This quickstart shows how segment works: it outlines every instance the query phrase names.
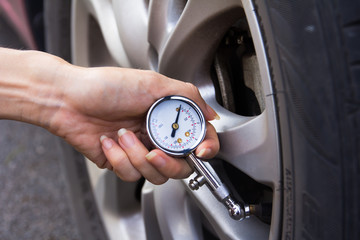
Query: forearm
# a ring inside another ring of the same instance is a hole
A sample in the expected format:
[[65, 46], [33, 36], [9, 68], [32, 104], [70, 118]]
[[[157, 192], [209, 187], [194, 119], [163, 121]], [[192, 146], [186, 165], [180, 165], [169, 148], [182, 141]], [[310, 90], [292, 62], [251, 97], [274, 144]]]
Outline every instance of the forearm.
[[32, 51], [22, 51], [0, 48], [0, 119], [8, 119], [26, 122], [38, 125], [46, 128], [54, 114], [63, 104], [62, 87], [62, 74], [66, 74], [63, 70], [68, 64], [62, 60], [53, 56], [44, 53]]

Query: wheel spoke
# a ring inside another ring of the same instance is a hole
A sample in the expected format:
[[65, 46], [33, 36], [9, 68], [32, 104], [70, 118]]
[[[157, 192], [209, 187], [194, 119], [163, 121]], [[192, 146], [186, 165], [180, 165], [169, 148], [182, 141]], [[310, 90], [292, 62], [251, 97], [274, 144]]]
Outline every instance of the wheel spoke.
[[[174, 27], [174, 24], [168, 22], [168, 19], [172, 14], [167, 12], [171, 9], [170, 4], [171, 0], [166, 0], [162, 1], [150, 1], [149, 11], [149, 15], [148, 41], [154, 48], [158, 52], [160, 52], [168, 37]], [[182, 9], [177, 9], [180, 11]]]
[[112, 1], [113, 6], [118, 29], [121, 39], [123, 45], [132, 67], [146, 69], [150, 69], [149, 60], [149, 44], [147, 39], [148, 17], [148, 7], [145, 0], [132, 0], [130, 1]]
[[89, 40], [89, 20], [89, 16], [92, 15], [96, 20], [99, 25], [109, 52], [118, 65], [126, 67], [130, 67], [130, 64], [119, 34], [118, 28], [115, 17], [113, 6], [111, 5], [111, 1], [101, 0], [91, 0], [87, 1], [83, 0], [74, 0], [72, 5], [73, 9], [72, 14], [73, 21], [72, 34], [72, 44], [75, 51], [73, 55], [73, 60], [75, 64], [89, 66], [88, 58], [89, 46], [88, 40]]
[[119, 235], [123, 239], [146, 239], [143, 219], [141, 213], [141, 206], [136, 198], [135, 200], [136, 183], [126, 183], [117, 178], [115, 174], [107, 170], [100, 169], [94, 164], [87, 160], [87, 167], [90, 179], [91, 179], [91, 184], [97, 203], [98, 211], [101, 212], [101, 217], [110, 239], [118, 239]]
[[254, 179], [260, 182], [273, 185], [279, 178], [279, 167], [276, 152], [278, 148], [276, 140], [277, 138], [276, 133], [273, 131], [274, 127], [274, 122], [269, 117], [267, 108], [263, 113], [256, 117], [243, 117], [230, 113], [225, 114], [227, 115], [219, 114], [223, 118], [219, 121], [214, 121], [213, 123], [217, 130], [221, 145], [221, 149], [219, 155], [220, 158], [230, 163], [247, 174]]
[[148, 239], [202, 239], [201, 223], [198, 209], [194, 205], [191, 198], [187, 195], [185, 189], [180, 181], [176, 180], [169, 180], [166, 184], [156, 186], [148, 182], [146, 182], [142, 190], [142, 206], [146, 230]]
[[204, 63], [208, 63], [214, 53], [216, 46], [221, 39], [224, 33], [238, 18], [242, 13], [241, 2], [237, 0], [221, 1], [211, 0], [213, 1], [199, 0], [194, 1], [188, 1], [180, 18], [173, 30], [167, 36], [166, 41], [162, 40], [162, 46], [157, 48], [159, 55], [159, 71], [167, 75], [186, 81], [193, 81], [195, 76], [198, 71], [202, 70]]

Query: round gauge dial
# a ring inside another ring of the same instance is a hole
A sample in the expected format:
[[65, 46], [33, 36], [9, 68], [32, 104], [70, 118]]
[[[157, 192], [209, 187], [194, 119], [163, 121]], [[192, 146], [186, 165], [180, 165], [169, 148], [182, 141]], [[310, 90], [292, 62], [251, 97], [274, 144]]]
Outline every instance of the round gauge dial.
[[194, 102], [187, 98], [180, 96], [170, 96], [160, 99], [154, 103], [150, 109], [147, 116], [147, 128], [148, 134], [151, 140], [158, 148], [171, 155], [178, 156], [185, 156], [194, 150], [204, 138], [206, 130], [205, 120], [203, 114], [198, 106]]

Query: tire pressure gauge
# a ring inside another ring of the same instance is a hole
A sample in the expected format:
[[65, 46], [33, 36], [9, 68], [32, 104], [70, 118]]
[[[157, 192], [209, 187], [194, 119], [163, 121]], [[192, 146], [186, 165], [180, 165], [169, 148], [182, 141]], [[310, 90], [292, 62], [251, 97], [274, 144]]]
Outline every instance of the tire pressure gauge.
[[169, 96], [159, 100], [153, 105], [149, 111], [147, 121], [147, 129], [150, 137], [155, 146], [171, 156], [186, 156], [196, 149], [197, 146], [201, 143], [205, 136], [206, 130], [205, 118], [200, 109], [195, 103], [185, 97], [177, 96]]
[[197, 174], [195, 178], [190, 180], [189, 186], [192, 190], [196, 190], [200, 187], [205, 184], [219, 201], [225, 205], [228, 210], [231, 217], [236, 220], [241, 220], [250, 214], [248, 206], [241, 206], [234, 201], [225, 185], [221, 181], [212, 167], [209, 163], [199, 160], [193, 153], [197, 147], [204, 139], [206, 132], [206, 122], [203, 114], [198, 106], [191, 100], [182, 96], [167, 96], [156, 101], [149, 110], [147, 116], [146, 125], [148, 134], [153, 144], [158, 148], [168, 154], [175, 157], [185, 157], [189, 164]]

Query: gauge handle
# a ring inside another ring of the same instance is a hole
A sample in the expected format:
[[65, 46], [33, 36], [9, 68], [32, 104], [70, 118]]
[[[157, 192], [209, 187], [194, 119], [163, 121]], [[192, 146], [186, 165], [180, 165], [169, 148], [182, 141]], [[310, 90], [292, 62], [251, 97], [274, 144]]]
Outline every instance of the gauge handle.
[[194, 170], [197, 174], [197, 176], [189, 181], [189, 185], [190, 189], [195, 190], [199, 189], [204, 184], [208, 187], [217, 200], [221, 202], [228, 210], [229, 214], [233, 219], [237, 220], [241, 220], [249, 216], [250, 212], [248, 207], [246, 205], [245, 207], [240, 205], [232, 198], [228, 189], [225, 185], [220, 179], [211, 165], [207, 162], [202, 161], [197, 158], [192, 151], [186, 158], [188, 163]]
[[222, 185], [220, 180], [214, 170], [208, 162], [205, 162], [198, 159], [192, 151], [186, 158], [189, 164], [194, 170], [198, 175], [199, 176], [195, 178], [193, 182], [195, 184], [193, 188], [195, 188], [192, 190], [196, 190], [206, 182], [211, 191], [215, 191]]

